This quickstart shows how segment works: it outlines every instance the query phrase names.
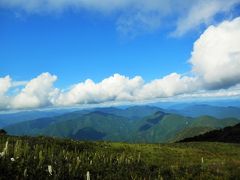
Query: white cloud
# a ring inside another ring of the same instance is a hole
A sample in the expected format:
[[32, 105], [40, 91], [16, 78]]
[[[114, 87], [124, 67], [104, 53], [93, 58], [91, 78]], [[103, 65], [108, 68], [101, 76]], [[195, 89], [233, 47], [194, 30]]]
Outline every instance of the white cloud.
[[138, 76], [135, 77], [131, 79], [127, 77], [118, 74], [114, 74], [114, 75], [110, 77], [105, 79], [99, 83], [96, 83], [89, 79], [82, 83], [77, 84], [72, 87], [68, 92], [62, 92], [56, 101], [56, 105], [63, 105], [86, 104], [96, 103], [100, 103], [108, 101], [115, 101], [113, 100], [120, 101], [125, 100], [130, 101], [133, 99], [134, 91], [142, 86], [144, 82], [142, 78]]
[[173, 96], [184, 93], [190, 93], [195, 91], [199, 89], [200, 85], [200, 81], [198, 81], [196, 77], [192, 77], [184, 76], [181, 75], [176, 73], [172, 73], [172, 74], [166, 76], [161, 79], [157, 79], [152, 81], [152, 82], [145, 84], [142, 88], [138, 90], [135, 94], [138, 100], [142, 100], [160, 98], [172, 97]]
[[11, 86], [14, 87], [24, 86], [29, 82], [25, 81], [13, 81]]
[[240, 83], [240, 18], [237, 18], [231, 21], [225, 21], [217, 26], [210, 26], [201, 36], [194, 44], [194, 47], [192, 52], [192, 56], [190, 61], [193, 67], [192, 70], [196, 75], [201, 77], [205, 83], [205, 87], [216, 89], [229, 87], [238, 83]]
[[141, 77], [137, 76], [131, 79], [127, 77], [117, 74], [105, 79], [97, 84], [91, 80], [86, 80], [85, 82], [77, 84], [70, 89], [69, 91], [61, 93], [57, 99], [55, 105], [62, 106], [66, 106], [80, 104], [87, 104], [111, 102], [111, 101], [118, 102], [140, 101], [151, 100], [158, 98], [165, 98], [174, 96], [179, 94], [186, 93], [190, 93], [195, 91], [199, 89], [200, 84], [196, 77], [190, 77], [179, 75], [181, 74], [173, 73], [161, 79], [157, 79], [152, 81], [148, 83], [144, 83], [144, 81]]
[[239, 97], [240, 95], [240, 84], [238, 84], [234, 86], [226, 89], [214, 90], [204, 90], [187, 94], [180, 95], [178, 98], [184, 99], [189, 98], [200, 98], [198, 99], [205, 98], [222, 98]]
[[[89, 79], [85, 81], [74, 85], [68, 91], [61, 91], [52, 85], [56, 81], [57, 77], [48, 73], [44, 73], [29, 81], [21, 91], [16, 94], [5, 98], [5, 104], [2, 104], [1, 109], [21, 109], [36, 108], [50, 106], [72, 106], [80, 104], [82, 105], [107, 103], [112, 102], [116, 103], [121, 102], [133, 102], [151, 100], [158, 98], [162, 98], [171, 97], [180, 94], [193, 92], [198, 89], [199, 83], [195, 77], [188, 77], [173, 73], [161, 79], [156, 79], [146, 84], [140, 76], [136, 76], [132, 78], [117, 74], [107, 78], [98, 83], [96, 83]], [[4, 90], [5, 93], [8, 90]]]
[[12, 81], [10, 77], [11, 76], [6, 76], [2, 78], [0, 78], [0, 109], [2, 108], [6, 108], [8, 105], [8, 96], [7, 98], [6, 94], [11, 86], [11, 81]]
[[14, 97], [12, 99], [10, 103], [11, 108], [17, 109], [26, 108], [34, 108], [51, 105], [51, 103], [52, 99], [57, 92], [58, 90], [53, 87], [53, 83], [57, 80], [57, 77], [48, 73], [44, 73], [28, 82], [25, 87], [21, 90], [21, 92]]
[[5, 94], [11, 86], [11, 80], [10, 76], [5, 76], [7, 77], [0, 78], [0, 96]]
[[[134, 36], [140, 33], [147, 32], [151, 32], [165, 26], [172, 26], [176, 25], [176, 30], [174, 30], [174, 34], [178, 36], [182, 35], [191, 30], [197, 28], [202, 24], [208, 24], [213, 21], [215, 16], [220, 13], [228, 13], [236, 4], [240, 3], [240, 0], [230, 0], [226, 1], [222, 0], [182, 0], [140, 0], [101, 0], [100, 4], [98, 0], [36, 0], [32, 1], [26, 0], [0, 0], [0, 7], [10, 9], [14, 9], [14, 13], [19, 9], [31, 14], [45, 14], [60, 13], [69, 10], [80, 11], [97, 12], [106, 15], [110, 15], [115, 14], [116, 20], [117, 31], [123, 34]], [[176, 17], [180, 17], [177, 20]]]
[[208, 25], [214, 21], [214, 18], [217, 14], [222, 13], [226, 13], [230, 11], [234, 6], [240, 2], [239, 0], [230, 0], [226, 1], [222, 0], [210, 0], [212, 1], [206, 0], [202, 0], [200, 1], [196, 1], [194, 5], [188, 9], [187, 14], [182, 15], [178, 20], [177, 24], [177, 28], [173, 34], [177, 36], [180, 36], [186, 33], [191, 30], [198, 28], [199, 25], [203, 24]]

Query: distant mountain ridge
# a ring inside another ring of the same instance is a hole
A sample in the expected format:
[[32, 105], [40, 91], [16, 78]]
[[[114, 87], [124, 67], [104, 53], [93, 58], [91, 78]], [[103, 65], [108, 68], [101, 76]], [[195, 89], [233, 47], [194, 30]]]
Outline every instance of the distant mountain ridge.
[[97, 111], [104, 112], [106, 113], [120, 116], [125, 117], [131, 120], [137, 120], [137, 119], [152, 115], [153, 114], [159, 111], [165, 111], [161, 108], [152, 106], [149, 106], [145, 105], [147, 106], [132, 106], [124, 109], [114, 108], [113, 107], [109, 108], [96, 108], [92, 111]]
[[229, 106], [217, 106], [216, 102], [215, 105], [203, 104], [185, 103], [179, 104], [173, 104], [168, 107], [161, 108], [157, 106], [152, 106], [148, 105], [142, 106], [118, 107], [94, 108], [79, 110], [79, 108], [59, 109], [48, 110], [44, 110], [22, 111], [13, 113], [7, 112], [9, 113], [0, 113], [0, 128], [1, 128], [21, 122], [42, 118], [48, 118], [66, 114], [76, 113], [81, 113], [81, 114], [100, 110], [99, 111], [121, 116], [128, 118], [130, 120], [137, 120], [144, 117], [149, 116], [158, 111], [174, 114], [178, 114], [184, 116], [194, 117], [195, 118], [201, 116], [210, 116], [214, 117], [218, 119], [229, 118], [231, 117], [240, 119], [240, 107], [236, 107], [228, 105]]
[[134, 106], [126, 109], [110, 108], [98, 108], [90, 110], [77, 111], [54, 117], [38, 119], [19, 123], [5, 127], [8, 133], [15, 135], [29, 135], [34, 136], [41, 135], [52, 136], [84, 140], [100, 140], [113, 141], [136, 142], [156, 143], [165, 142], [174, 142], [185, 138], [190, 137], [216, 129], [219, 129], [228, 126], [234, 125], [240, 122], [238, 119], [233, 118], [219, 119], [209, 116], [203, 116], [196, 118], [189, 117], [171, 113], [165, 112], [161, 108], [149, 106]]
[[39, 119], [46, 118], [54, 117], [62, 115], [71, 116], [74, 114], [82, 114], [91, 112], [96, 111], [106, 112], [107, 113], [121, 116], [129, 118], [131, 120], [137, 119], [141, 118], [145, 116], [148, 116], [159, 110], [161, 110], [161, 108], [148, 106], [134, 106], [123, 109], [113, 107], [101, 108], [93, 108], [81, 110], [77, 110], [76, 108], [68, 109], [48, 110], [38, 110], [14, 112], [12, 114], [11, 112], [5, 113], [0, 114], [0, 128], [1, 128], [15, 124], [26, 121], [35, 120]]
[[219, 106], [215, 106], [204, 104], [198, 104], [194, 105], [191, 105], [175, 106], [175, 109], [174, 106], [168, 109], [170, 112], [180, 114], [186, 116], [194, 117], [205, 116], [205, 115], [210, 116], [221, 119], [226, 118], [232, 117], [235, 118], [240, 118], [240, 108], [238, 107], [229, 106], [223, 107]]
[[56, 116], [61, 115], [65, 113], [67, 113], [67, 111], [60, 110], [44, 111], [39, 111], [36, 110], [32, 111], [24, 111], [20, 112], [8, 113], [0, 114], [0, 128], [14, 124], [21, 122], [27, 121], [35, 119], [43, 118], [47, 118]]

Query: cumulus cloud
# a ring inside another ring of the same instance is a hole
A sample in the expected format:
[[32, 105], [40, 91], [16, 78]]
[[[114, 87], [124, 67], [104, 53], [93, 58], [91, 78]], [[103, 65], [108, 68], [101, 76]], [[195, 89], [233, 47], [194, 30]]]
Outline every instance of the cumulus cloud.
[[44, 73], [28, 82], [25, 87], [21, 90], [21, 92], [14, 97], [12, 99], [10, 103], [11, 108], [17, 109], [26, 108], [34, 108], [51, 105], [52, 103], [52, 99], [58, 91], [57, 89], [53, 87], [53, 83], [57, 80], [57, 77], [48, 73]]
[[188, 77], [184, 77], [175, 73], [173, 73], [161, 79], [156, 79], [149, 83], [144, 83], [144, 81], [141, 77], [137, 76], [131, 79], [127, 77], [117, 74], [105, 79], [97, 84], [91, 80], [86, 80], [85, 82], [77, 84], [71, 89], [67, 92], [61, 93], [56, 102], [57, 105], [66, 105], [83, 104], [102, 103], [112, 101], [138, 101], [149, 100], [157, 98], [162, 98], [169, 97], [183, 93], [193, 92], [197, 89], [198, 85], [196, 78]]
[[141, 77], [137, 76], [131, 79], [128, 77], [123, 76], [118, 74], [114, 74], [114, 75], [110, 77], [105, 79], [99, 83], [96, 83], [89, 79], [82, 83], [77, 84], [69, 91], [60, 95], [57, 101], [58, 106], [59, 105], [69, 105], [78, 104], [99, 103], [109, 101], [116, 101], [114, 100], [120, 101], [127, 100], [125, 101], [133, 100], [136, 89], [141, 88], [144, 83], [143, 79]]
[[[161, 79], [157, 79], [147, 83], [139, 75], [132, 78], [127, 77], [119, 74], [115, 74], [97, 83], [89, 79], [85, 81], [74, 85], [67, 91], [61, 91], [53, 86], [57, 78], [56, 76], [48, 73], [44, 73], [29, 81], [21, 91], [17, 94], [12, 96], [7, 99], [7, 106], [4, 108], [17, 109], [36, 108], [50, 106], [71, 106], [81, 104], [97, 104], [109, 102], [132, 102], [150, 100], [157, 98], [170, 97], [183, 93], [192, 92], [197, 89], [197, 85], [198, 83], [194, 77], [187, 77], [174, 73], [171, 74]], [[4, 88], [4, 89], [8, 88], [6, 82]], [[4, 90], [5, 93], [8, 90]]]
[[196, 77], [192, 77], [184, 76], [181, 75], [176, 73], [172, 73], [172, 74], [166, 76], [161, 79], [157, 79], [152, 81], [151, 82], [144, 85], [141, 89], [137, 90], [135, 94], [138, 100], [142, 100], [159, 98], [163, 98], [175, 96], [184, 93], [190, 93], [196, 91], [200, 86], [199, 82]]
[[192, 55], [190, 62], [192, 65], [192, 71], [204, 81], [206, 88], [215, 89], [223, 88], [227, 88], [240, 82], [240, 42], [240, 18], [237, 18], [231, 21], [225, 21], [220, 24], [216, 26], [210, 26], [201, 36], [194, 44]]
[[[98, 0], [36, 0], [32, 1], [26, 0], [0, 0], [0, 7], [4, 8], [13, 9], [15, 13], [19, 9], [31, 14], [45, 14], [60, 13], [68, 10], [93, 12], [97, 12], [106, 15], [116, 14], [116, 27], [117, 31], [123, 34], [131, 35], [133, 36], [143, 32], [151, 32], [165, 26], [177, 26], [173, 34], [179, 36], [180, 36], [193, 29], [195, 29], [202, 24], [206, 24], [207, 25], [213, 21], [215, 16], [220, 13], [226, 13], [232, 10], [240, 1], [240, 0], [230, 0], [226, 1], [222, 0], [183, 0], [185, 1], [179, 0], [174, 1], [172, 0], [115, 0], [101, 0], [100, 4]], [[177, 19], [171, 17], [180, 17]]]

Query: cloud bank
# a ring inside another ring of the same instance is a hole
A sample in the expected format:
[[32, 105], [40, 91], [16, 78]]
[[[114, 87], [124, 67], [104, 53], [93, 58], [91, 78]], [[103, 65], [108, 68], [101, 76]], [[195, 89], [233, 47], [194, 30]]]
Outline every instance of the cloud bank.
[[115, 14], [116, 18], [116, 28], [120, 33], [134, 36], [142, 32], [150, 32], [166, 26], [175, 26], [175, 29], [172, 34], [176, 36], [180, 36], [202, 25], [208, 25], [214, 21], [216, 15], [223, 13], [224, 14], [231, 12], [234, 7], [240, 3], [240, 0], [226, 0], [228, 1], [220, 0], [183, 0], [119, 0], [101, 0], [101, 3], [97, 0], [36, 0], [32, 1], [26, 0], [0, 0], [0, 8], [9, 9], [14, 11], [24, 11], [30, 14], [42, 14], [63, 13], [64, 11], [85, 12], [95, 12], [105, 15], [103, 16]]
[[[98, 104], [112, 102], [135, 102], [149, 100], [154, 100], [160, 98], [171, 98], [179, 96], [184, 97], [209, 97], [240, 96], [240, 33], [240, 16], [231, 21], [225, 21], [216, 26], [209, 26], [195, 43], [191, 55], [189, 62], [192, 66], [191, 75], [182, 75], [175, 72], [168, 75], [162, 78], [156, 79], [149, 82], [145, 82], [142, 77], [138, 76], [131, 78], [118, 74], [112, 76], [105, 79], [100, 82], [95, 82], [90, 79], [73, 85], [66, 91], [53, 87], [58, 77], [49, 73], [44, 73], [33, 79], [27, 82], [15, 82], [8, 76], [0, 78], [0, 109], [26, 109], [30, 108], [68, 106], [91, 104]], [[8, 92], [11, 90], [18, 87], [18, 85], [25, 85], [22, 89], [14, 94]]]
[[227, 88], [236, 84], [240, 82], [240, 21], [240, 17], [239, 17], [231, 21], [223, 21], [220, 25], [216, 26], [210, 26], [200, 37], [194, 44], [194, 46], [191, 57], [190, 62], [192, 65], [192, 71], [204, 81], [206, 87], [212, 89]]

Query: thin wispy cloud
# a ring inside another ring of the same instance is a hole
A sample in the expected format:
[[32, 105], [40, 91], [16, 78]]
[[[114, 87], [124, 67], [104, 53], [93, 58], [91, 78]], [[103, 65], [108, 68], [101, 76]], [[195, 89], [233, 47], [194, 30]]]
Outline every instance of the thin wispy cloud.
[[[143, 33], [155, 31], [167, 24], [171, 27], [173, 27], [171, 34], [175, 36], [181, 36], [192, 30], [198, 29], [199, 26], [211, 24], [215, 19], [216, 15], [229, 13], [234, 7], [240, 3], [240, 0], [230, 0], [226, 1], [222, 0], [194, 0], [196, 1], [188, 0], [183, 1], [181, 0], [174, 1], [170, 0], [147, 0], [149, 1], [141, 0], [102, 0], [100, 4], [98, 0], [94, 0], [37, 0], [33, 1], [23, 0], [0, 0], [0, 8], [13, 9], [15, 13], [18, 11], [23, 11], [29, 14], [49, 15], [57, 13], [63, 13], [66, 11], [79, 11], [96, 12], [105, 16], [110, 16], [115, 13], [116, 17], [116, 30], [120, 33], [124, 35], [136, 36], [137, 35]], [[175, 16], [175, 18], [171, 17]]]

